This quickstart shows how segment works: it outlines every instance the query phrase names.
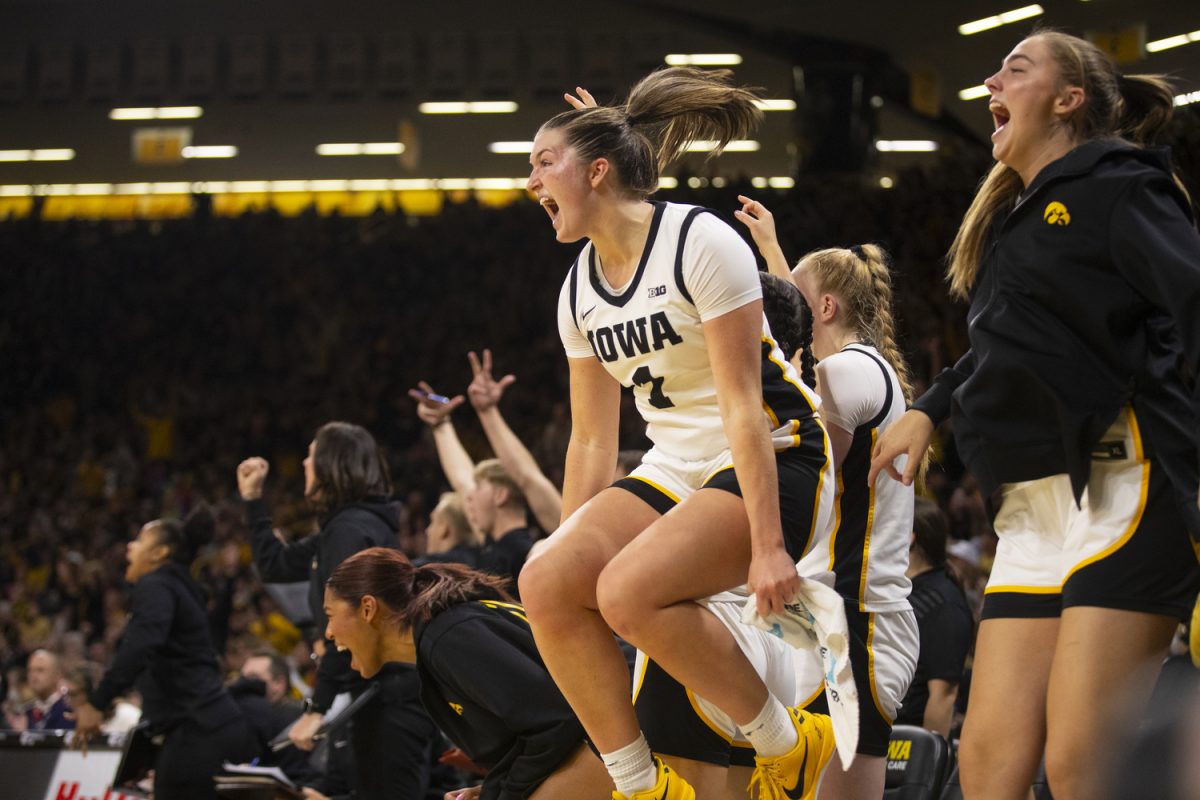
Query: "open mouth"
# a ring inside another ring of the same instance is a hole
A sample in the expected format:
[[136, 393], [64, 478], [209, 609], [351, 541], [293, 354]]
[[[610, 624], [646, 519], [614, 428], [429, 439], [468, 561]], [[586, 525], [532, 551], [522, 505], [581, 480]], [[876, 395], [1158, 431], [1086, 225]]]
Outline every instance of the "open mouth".
[[994, 128], [993, 137], [1004, 129], [1010, 119], [1009, 111], [1002, 104], [993, 102], [989, 106], [989, 110], [993, 116]]
[[559, 209], [558, 205], [554, 200], [547, 196], [543, 196], [539, 198], [540, 203], [550, 216], [552, 222], [557, 220], [559, 213]]

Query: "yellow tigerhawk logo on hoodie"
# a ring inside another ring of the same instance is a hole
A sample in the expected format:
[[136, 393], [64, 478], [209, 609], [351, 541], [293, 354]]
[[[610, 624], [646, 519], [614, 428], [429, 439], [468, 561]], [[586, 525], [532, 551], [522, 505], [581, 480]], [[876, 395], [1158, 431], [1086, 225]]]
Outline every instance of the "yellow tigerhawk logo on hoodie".
[[1060, 202], [1054, 201], [1048, 204], [1045, 209], [1043, 215], [1044, 219], [1048, 224], [1062, 226], [1066, 226], [1070, 224], [1071, 218], [1068, 210], [1065, 205]]
[[464, 707], [460, 704], [449, 702], [448, 705], [461, 717], [464, 713]]

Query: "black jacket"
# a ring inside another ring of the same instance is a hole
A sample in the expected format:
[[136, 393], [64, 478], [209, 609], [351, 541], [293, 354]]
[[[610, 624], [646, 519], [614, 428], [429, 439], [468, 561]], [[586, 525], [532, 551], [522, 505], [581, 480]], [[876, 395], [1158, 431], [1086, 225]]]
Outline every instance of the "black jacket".
[[209, 627], [204, 592], [183, 566], [170, 562], [139, 578], [133, 586], [130, 601], [130, 617], [110, 666], [89, 699], [96, 708], [106, 710], [114, 699], [135, 685], [143, 698], [143, 718], [151, 723], [153, 732], [163, 732], [186, 720], [193, 720], [204, 730], [215, 730], [239, 716], [239, 709], [223, 686]]
[[950, 579], [943, 565], [912, 577], [912, 591], [909, 598], [917, 621], [920, 647], [915, 673], [904, 698], [895, 724], [923, 726], [929, 695], [929, 680], [943, 680], [956, 685], [961, 682], [964, 667], [974, 636], [974, 618], [962, 589]]
[[474, 601], [450, 606], [415, 630], [423, 703], [438, 727], [476, 763], [490, 770], [482, 787], [482, 800], [524, 800], [584, 742], [584, 730], [551, 677], [536, 648], [527, 619], [520, 605], [490, 601]]
[[1200, 430], [1194, 375], [1200, 352], [1200, 242], [1185, 195], [1173, 183], [1166, 155], [1112, 139], [1084, 144], [1041, 170], [1009, 214], [994, 225], [967, 314], [971, 350], [952, 368], [945, 370], [914, 406], [939, 423], [953, 413], [957, 445], [965, 463], [987, 492], [1003, 484], [1068, 473], [1077, 501], [1086, 486], [1094, 447], [1125, 405], [1132, 404], [1147, 456], [1161, 462], [1178, 491], [1190, 525], [1196, 522], [1197, 437]]
[[294, 747], [287, 747], [277, 752], [271, 752], [269, 743], [302, 714], [303, 706], [299, 701], [286, 698], [278, 703], [269, 702], [266, 697], [266, 684], [261, 680], [243, 677], [228, 685], [227, 689], [241, 710], [261, 753], [259, 763], [264, 766], [277, 766], [298, 785], [309, 785], [318, 778], [320, 773], [309, 764], [310, 753]]
[[[324, 587], [333, 570], [348, 557], [371, 546], [398, 547], [399, 504], [382, 498], [373, 498], [342, 507], [323, 520], [319, 533], [286, 545], [275, 537], [268, 508], [262, 499], [247, 502], [246, 511], [254, 559], [262, 580], [268, 582], [309, 582], [309, 604], [315, 627], [315, 636], [324, 638], [327, 621], [323, 609]], [[321, 659], [312, 700], [316, 710], [328, 709], [337, 693], [359, 690], [366, 684], [350, 666], [350, 653], [339, 651], [326, 639], [325, 656]]]
[[493, 575], [510, 579], [506, 588], [511, 595], [519, 599], [519, 590], [518, 579], [533, 544], [533, 540], [528, 527], [521, 527], [507, 530], [499, 538], [484, 545], [478, 559], [478, 569]]
[[359, 785], [353, 797], [357, 800], [424, 800], [429, 787], [434, 743], [441, 741], [438, 731], [422, 704], [420, 679], [412, 665], [387, 662], [371, 680], [378, 683], [382, 690], [377, 699], [361, 708], [352, 722], [351, 738]]

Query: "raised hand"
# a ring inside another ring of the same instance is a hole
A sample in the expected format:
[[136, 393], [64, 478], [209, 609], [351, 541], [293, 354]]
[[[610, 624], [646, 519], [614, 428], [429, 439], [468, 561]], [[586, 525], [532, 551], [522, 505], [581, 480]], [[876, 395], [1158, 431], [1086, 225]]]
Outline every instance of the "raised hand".
[[495, 407], [499, 402], [508, 386], [515, 382], [516, 378], [513, 374], [508, 374], [496, 381], [492, 374], [492, 355], [490, 349], [483, 349], [481, 360], [474, 351], [469, 352], [468, 356], [473, 372], [473, 378], [468, 388], [468, 393], [472, 406], [479, 412]]
[[427, 382], [419, 380], [417, 389], [410, 389], [407, 394], [417, 401], [417, 416], [430, 427], [435, 427], [447, 421], [452, 412], [466, 400], [462, 394], [451, 398], [437, 394]]
[[576, 87], [577, 96], [570, 93], [564, 93], [564, 98], [574, 109], [580, 109], [598, 107], [598, 104], [594, 97], [585, 89], [581, 87]]
[[757, 246], [762, 251], [765, 246], [777, 245], [777, 237], [774, 219], [772, 214], [762, 203], [740, 194], [737, 199], [743, 204], [741, 209], [734, 211], [734, 216], [748, 228]]
[[269, 463], [261, 457], [252, 457], [244, 460], [239, 464], [236, 471], [239, 493], [242, 499], [247, 501], [261, 498], [265, 479], [269, 471]]

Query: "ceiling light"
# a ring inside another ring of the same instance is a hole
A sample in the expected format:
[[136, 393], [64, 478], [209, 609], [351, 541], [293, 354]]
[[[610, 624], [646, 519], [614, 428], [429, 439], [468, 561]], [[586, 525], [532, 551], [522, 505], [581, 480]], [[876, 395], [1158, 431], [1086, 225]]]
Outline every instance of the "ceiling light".
[[59, 148], [57, 149], [36, 149], [32, 151], [32, 161], [65, 161], [74, 160], [76, 153], [74, 149], [66, 148]]
[[1042, 6], [1034, 4], [973, 21], [958, 26], [958, 32], [963, 35], [972, 35], [987, 30], [1040, 15], [1044, 13]]
[[238, 153], [238, 147], [231, 145], [211, 145], [207, 146], [187, 146], [182, 148], [181, 153], [182, 157], [186, 159], [197, 158], [229, 158], [236, 157]]
[[1147, 52], [1154, 53], [1191, 43], [1200, 41], [1200, 30], [1199, 30], [1146, 43], [1145, 48]]
[[352, 191], [387, 191], [390, 183], [388, 179], [359, 179], [359, 180], [349, 180], [349, 189]]
[[366, 143], [325, 143], [316, 145], [316, 154], [323, 156], [389, 155], [399, 155], [405, 151], [405, 146], [398, 142], [370, 142]]
[[198, 106], [171, 106], [169, 107], [145, 107], [115, 108], [110, 110], [109, 118], [114, 120], [188, 119], [199, 118], [203, 113], [203, 108]]
[[418, 109], [421, 113], [428, 114], [498, 113], [512, 113], [518, 110], [518, 104], [511, 101], [477, 101], [475, 102], [428, 102], [419, 104]]
[[1174, 106], [1181, 106], [1190, 104], [1200, 102], [1200, 91], [1194, 91], [1189, 93], [1181, 94], [1175, 96], [1174, 101]]
[[755, 101], [756, 106], [762, 111], [792, 111], [796, 109], [796, 101], [789, 99], [770, 99], [760, 98]]
[[743, 60], [741, 54], [729, 53], [696, 53], [692, 54], [668, 54], [665, 58], [665, 62], [671, 66], [731, 66], [741, 64]]
[[875, 142], [876, 149], [880, 152], [933, 152], [937, 151], [939, 146], [936, 141], [926, 140], [879, 140]]
[[960, 100], [968, 101], [982, 98], [990, 96], [990, 90], [983, 84], [963, 89], [958, 92], [958, 96]]
[[488, 144], [488, 150], [493, 153], [502, 154], [528, 154], [532, 152], [533, 141], [498, 141]]

